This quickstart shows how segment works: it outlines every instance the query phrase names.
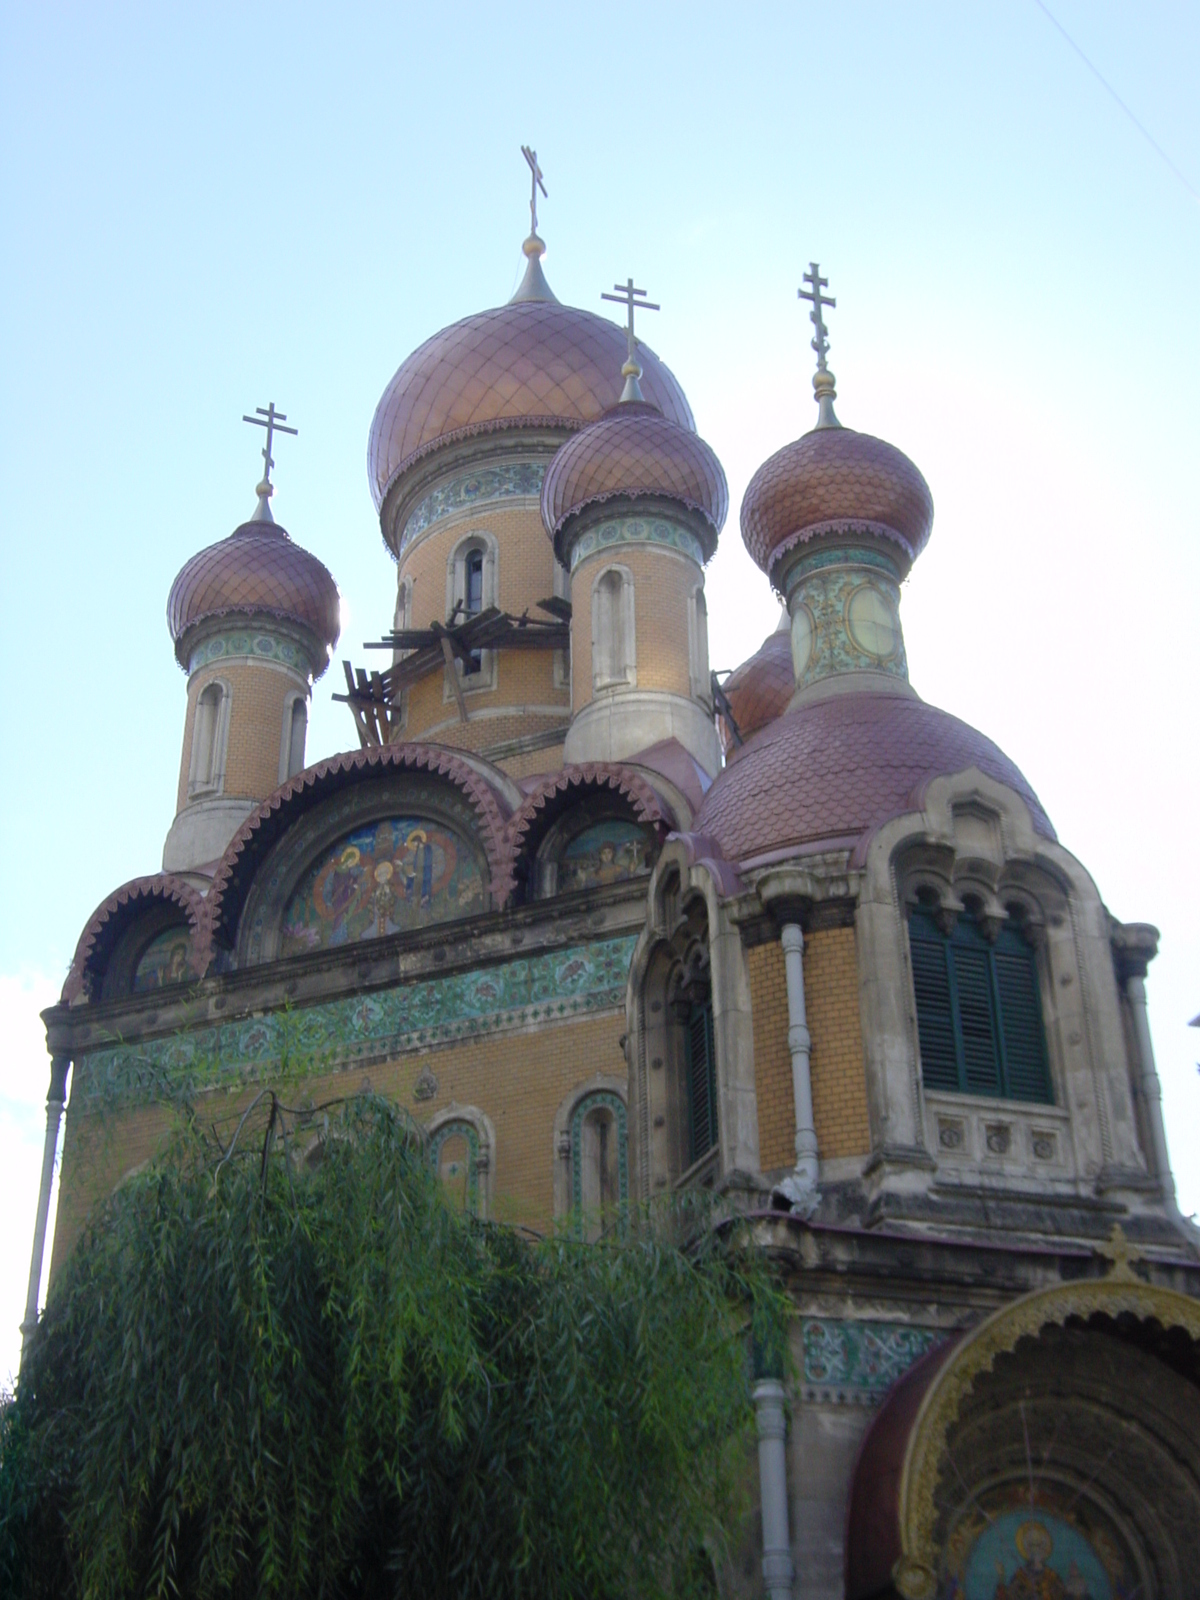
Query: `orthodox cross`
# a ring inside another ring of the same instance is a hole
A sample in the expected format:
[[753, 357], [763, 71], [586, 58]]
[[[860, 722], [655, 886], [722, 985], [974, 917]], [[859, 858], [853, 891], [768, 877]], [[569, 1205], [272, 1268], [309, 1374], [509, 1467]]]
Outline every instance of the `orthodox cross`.
[[627, 328], [628, 354], [628, 364], [636, 364], [636, 353], [637, 341], [634, 328], [635, 310], [654, 311], [661, 309], [659, 305], [645, 299], [647, 291], [634, 287], [634, 281], [631, 276], [624, 285], [614, 284], [615, 293], [601, 293], [602, 300], [623, 304], [628, 307]]
[[531, 235], [537, 235], [537, 194], [540, 187], [543, 196], [548, 198], [543, 178], [543, 174], [538, 163], [536, 151], [522, 144], [521, 151], [531, 171]]
[[266, 429], [267, 434], [265, 447], [262, 452], [265, 463], [264, 475], [260, 489], [271, 490], [270, 473], [275, 464], [271, 452], [275, 433], [298, 435], [298, 428], [286, 426], [286, 414], [278, 412], [272, 400], [266, 408], [257, 407], [255, 416], [243, 415], [243, 421]]
[[812, 286], [810, 291], [803, 288], [798, 289], [798, 297], [810, 301], [813, 306], [809, 316], [816, 330], [816, 336], [812, 341], [812, 347], [817, 354], [818, 371], [827, 371], [826, 356], [829, 347], [826, 329], [822, 313], [824, 307], [836, 308], [836, 299], [823, 296], [821, 291], [828, 286], [828, 279], [820, 276], [818, 263], [811, 262], [809, 271], [804, 274], [804, 281]]
[[1128, 1241], [1120, 1224], [1114, 1224], [1110, 1237], [1105, 1243], [1094, 1246], [1095, 1252], [1108, 1259], [1110, 1263], [1109, 1274], [1110, 1278], [1128, 1281], [1137, 1278], [1131, 1267], [1132, 1262], [1144, 1259], [1140, 1251]]

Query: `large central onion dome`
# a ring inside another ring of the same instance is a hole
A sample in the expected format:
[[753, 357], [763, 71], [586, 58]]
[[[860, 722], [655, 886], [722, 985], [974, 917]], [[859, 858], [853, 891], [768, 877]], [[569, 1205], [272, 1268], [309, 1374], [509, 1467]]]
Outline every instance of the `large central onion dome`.
[[546, 474], [542, 496], [542, 516], [560, 559], [564, 559], [562, 533], [568, 521], [587, 507], [617, 498], [670, 500], [699, 515], [706, 555], [711, 555], [728, 510], [728, 489], [723, 469], [710, 447], [692, 431], [665, 417], [653, 404], [626, 401], [575, 435], [558, 452]]
[[294, 623], [316, 638], [323, 660], [338, 640], [340, 629], [338, 587], [328, 569], [315, 557], [293, 542], [285, 530], [269, 519], [269, 513], [241, 524], [229, 537], [197, 553], [181, 568], [168, 598], [168, 623], [179, 663], [186, 668], [188, 656], [187, 635], [202, 622], [232, 614], [266, 616]]
[[[510, 303], [462, 319], [429, 338], [402, 364], [382, 396], [371, 426], [368, 451], [369, 481], [378, 510], [390, 487], [408, 467], [437, 448], [472, 435], [526, 427], [581, 427], [618, 403], [626, 334], [606, 317], [559, 303], [546, 284], [537, 260], [541, 240], [529, 240], [526, 246], [533, 268]], [[643, 394], [671, 421], [694, 432], [694, 420], [683, 390], [669, 369], [644, 345], [640, 346]]]

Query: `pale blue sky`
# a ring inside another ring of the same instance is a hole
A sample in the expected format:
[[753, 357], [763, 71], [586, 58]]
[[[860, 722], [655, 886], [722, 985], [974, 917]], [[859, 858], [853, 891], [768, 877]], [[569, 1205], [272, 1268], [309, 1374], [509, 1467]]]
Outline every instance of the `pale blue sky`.
[[[809, 334], [795, 291], [812, 257], [832, 279], [831, 356], [843, 422], [892, 438], [929, 478], [937, 510], [932, 542], [905, 589], [904, 616], [913, 681], [922, 694], [986, 730], [1018, 761], [1117, 916], [1159, 924], [1164, 952], [1150, 974], [1151, 1015], [1185, 1210], [1200, 1207], [1197, 1076], [1200, 946], [1197, 930], [1197, 489], [1200, 209], [1031, 0], [965, 4], [624, 5], [601, 6], [6, 5], [0, 47], [3, 368], [0, 395], [5, 682], [0, 704], [7, 915], [0, 919], [0, 1118], [10, 1138], [3, 1185], [11, 1241], [0, 1249], [0, 1378], [20, 1313], [46, 1073], [34, 1012], [56, 992], [84, 920], [125, 878], [156, 869], [173, 810], [185, 692], [164, 625], [166, 591], [183, 560], [248, 514], [260, 462], [242, 413], [273, 398], [302, 430], [277, 448], [277, 516], [333, 570], [347, 603], [346, 654], [388, 625], [395, 581], [366, 489], [365, 442], [375, 401], [403, 356], [437, 328], [512, 291], [528, 216], [522, 141], [538, 147], [550, 191], [541, 213], [548, 276], [560, 298], [600, 309], [599, 292], [631, 272], [663, 306], [647, 335], [687, 388], [700, 428], [726, 464], [734, 508], [755, 465], [812, 423]], [[1200, 7], [1052, 0], [1051, 8], [1196, 186], [1200, 188]], [[775, 604], [741, 547], [734, 514], [709, 577], [714, 663], [733, 666], [774, 625]], [[309, 751], [315, 757], [354, 743], [348, 715], [329, 701], [337, 668], [317, 685]]]

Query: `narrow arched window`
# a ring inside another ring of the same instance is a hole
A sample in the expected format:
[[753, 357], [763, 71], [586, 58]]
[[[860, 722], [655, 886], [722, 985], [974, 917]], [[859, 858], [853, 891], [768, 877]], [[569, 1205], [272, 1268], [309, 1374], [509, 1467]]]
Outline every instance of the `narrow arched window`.
[[188, 788], [189, 795], [221, 790], [224, 774], [224, 742], [226, 722], [225, 710], [226, 692], [221, 682], [211, 682], [202, 690], [197, 700], [193, 728]]
[[307, 709], [305, 701], [297, 696], [291, 703], [287, 731], [287, 755], [285, 779], [292, 777], [303, 770], [305, 765], [305, 747], [307, 723]]
[[625, 1104], [616, 1092], [600, 1090], [584, 1096], [574, 1107], [570, 1123], [572, 1203], [577, 1229], [586, 1239], [593, 1240], [610, 1227], [628, 1196], [627, 1117]]
[[593, 656], [594, 688], [601, 689], [632, 682], [634, 678], [634, 627], [632, 582], [623, 570], [611, 567], [599, 576], [593, 589]]
[[923, 1082], [927, 1088], [1042, 1103], [1053, 1103], [1040, 1002], [1036, 955], [1029, 943], [1012, 927], [1003, 928], [993, 942], [988, 940], [974, 915], [960, 914], [951, 933], [945, 933], [927, 911], [917, 908], [910, 914], [909, 929]]
[[707, 701], [711, 697], [707, 606], [703, 589], [698, 587], [691, 595], [689, 609], [689, 650], [691, 687], [694, 697]]
[[717, 1143], [718, 1137], [714, 1032], [711, 996], [699, 1001], [692, 1001], [687, 1012], [685, 1042], [685, 1087], [688, 1116], [688, 1163], [689, 1167], [707, 1154]]
[[[477, 616], [483, 611], [484, 575], [484, 553], [482, 549], [471, 549], [466, 556], [464, 575], [464, 614], [467, 619]], [[481, 672], [483, 663], [481, 650], [471, 651], [469, 666], [464, 663], [464, 672], [469, 675], [475, 675]]]

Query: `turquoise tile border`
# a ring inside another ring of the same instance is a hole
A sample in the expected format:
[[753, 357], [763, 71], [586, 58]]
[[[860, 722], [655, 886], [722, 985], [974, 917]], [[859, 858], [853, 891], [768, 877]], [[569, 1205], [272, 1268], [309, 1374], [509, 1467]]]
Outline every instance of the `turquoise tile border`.
[[551, 1024], [582, 1014], [621, 1007], [636, 936], [627, 935], [461, 974], [420, 981], [329, 1002], [196, 1029], [132, 1046], [119, 1044], [78, 1057], [72, 1098], [123, 1104], [182, 1099], [201, 1090], [269, 1078], [284, 1069], [316, 1075], [350, 1067], [360, 1061], [542, 1023]]
[[917, 1360], [945, 1336], [936, 1330], [906, 1324], [802, 1317], [803, 1384], [818, 1397], [875, 1402]]

